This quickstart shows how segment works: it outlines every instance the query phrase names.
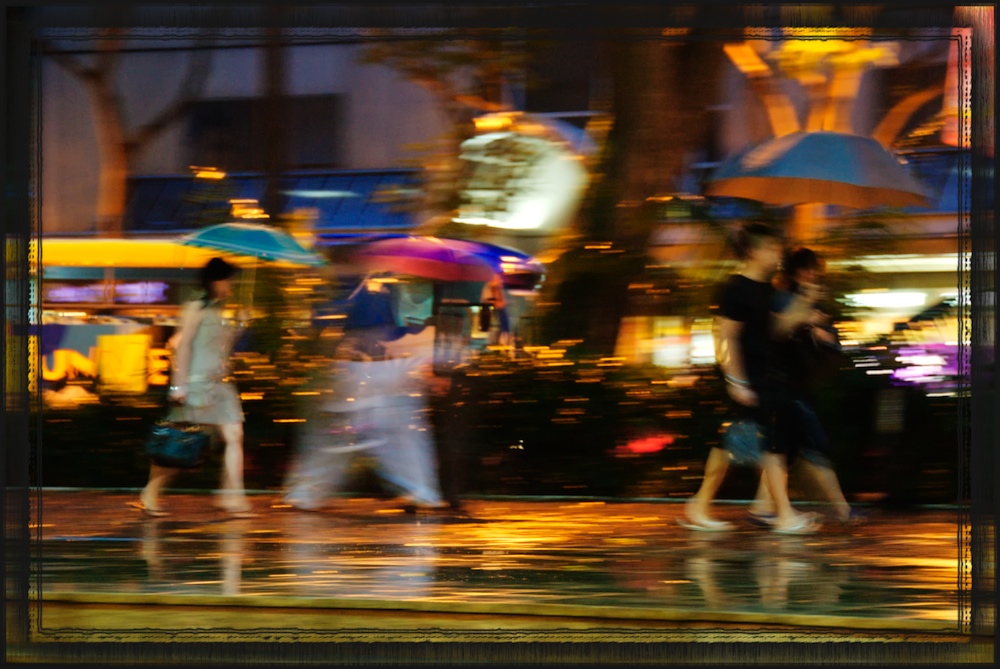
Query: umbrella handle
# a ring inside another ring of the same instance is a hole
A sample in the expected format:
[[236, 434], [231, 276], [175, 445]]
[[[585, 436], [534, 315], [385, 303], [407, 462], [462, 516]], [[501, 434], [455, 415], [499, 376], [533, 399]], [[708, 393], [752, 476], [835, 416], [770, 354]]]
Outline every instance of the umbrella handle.
[[357, 296], [357, 295], [367, 284], [369, 280], [372, 275], [372, 272], [368, 272], [359, 284], [349, 296], [346, 300], [350, 300]]
[[239, 300], [240, 304], [252, 309], [255, 283], [256, 261], [247, 268], [249, 275], [249, 281], [240, 281], [240, 291], [241, 295]]

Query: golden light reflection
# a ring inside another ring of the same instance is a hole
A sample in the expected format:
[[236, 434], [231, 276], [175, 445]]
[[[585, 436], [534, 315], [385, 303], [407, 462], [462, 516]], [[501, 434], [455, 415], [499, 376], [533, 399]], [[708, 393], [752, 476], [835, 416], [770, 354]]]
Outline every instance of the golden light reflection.
[[214, 167], [210, 167], [188, 166], [194, 173], [196, 179], [220, 180], [226, 178], [226, 172], [220, 170]]
[[270, 217], [259, 205], [258, 201], [254, 199], [233, 199], [229, 201], [231, 203], [230, 212], [233, 217], [239, 219], [265, 219]]

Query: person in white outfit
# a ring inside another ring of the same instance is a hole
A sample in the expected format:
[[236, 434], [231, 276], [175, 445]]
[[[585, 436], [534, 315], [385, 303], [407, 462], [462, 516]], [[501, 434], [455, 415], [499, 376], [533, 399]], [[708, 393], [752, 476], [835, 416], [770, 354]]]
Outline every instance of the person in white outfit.
[[329, 388], [323, 389], [310, 410], [285, 480], [285, 502], [296, 509], [316, 510], [324, 506], [331, 495], [342, 490], [356, 457], [367, 456], [374, 459], [376, 472], [386, 487], [402, 496], [407, 510], [445, 508], [440, 487], [428, 396], [431, 386], [434, 327], [426, 327], [417, 335], [409, 334], [392, 342], [385, 339], [394, 328], [372, 326], [347, 331], [340, 345]]
[[[243, 442], [244, 416], [238, 391], [230, 375], [230, 360], [232, 349], [242, 330], [242, 324], [224, 318], [223, 312], [226, 300], [233, 294], [232, 277], [238, 269], [220, 258], [212, 258], [201, 271], [200, 280], [205, 292], [203, 297], [185, 304], [182, 310], [177, 334], [171, 340], [174, 348], [169, 399], [175, 404], [169, 415], [169, 420], [198, 424], [209, 427], [220, 435], [225, 445], [222, 474], [217, 505], [232, 517], [251, 517], [255, 515], [246, 496], [244, 487]], [[160, 507], [159, 495], [179, 470], [152, 462], [148, 482], [137, 501], [130, 503], [150, 516], [159, 517], [169, 515]]]

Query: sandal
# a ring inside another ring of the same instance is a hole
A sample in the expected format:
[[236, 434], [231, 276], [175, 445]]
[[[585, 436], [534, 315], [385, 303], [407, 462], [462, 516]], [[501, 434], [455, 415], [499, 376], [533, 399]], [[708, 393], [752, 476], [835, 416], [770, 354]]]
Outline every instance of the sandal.
[[747, 516], [747, 521], [752, 525], [757, 527], [768, 528], [773, 527], [777, 520], [776, 514], [770, 513], [756, 513], [752, 511], [748, 511]]
[[427, 502], [404, 501], [403, 506], [403, 511], [408, 514], [415, 514], [419, 512], [436, 512], [451, 511], [452, 507], [446, 502], [433, 503]]
[[869, 518], [867, 513], [856, 508], [852, 508], [847, 518], [845, 519], [838, 518], [836, 521], [842, 525], [859, 525], [865, 523]]
[[170, 515], [169, 512], [149, 507], [143, 502], [140, 500], [129, 501], [127, 505], [141, 511], [146, 515], [150, 517], [157, 518], [165, 517]]
[[788, 535], [809, 535], [813, 534], [819, 529], [820, 525], [813, 514], [805, 514], [792, 526], [782, 528], [772, 525], [771, 531], [777, 534]]
[[260, 515], [254, 511], [252, 507], [248, 507], [240, 510], [231, 510], [224, 507], [220, 507], [230, 519], [246, 519], [255, 518]]
[[713, 520], [706, 517], [692, 518], [687, 514], [687, 508], [684, 512], [676, 521], [682, 527], [691, 530], [705, 532], [718, 532], [731, 530], [733, 526], [730, 522]]

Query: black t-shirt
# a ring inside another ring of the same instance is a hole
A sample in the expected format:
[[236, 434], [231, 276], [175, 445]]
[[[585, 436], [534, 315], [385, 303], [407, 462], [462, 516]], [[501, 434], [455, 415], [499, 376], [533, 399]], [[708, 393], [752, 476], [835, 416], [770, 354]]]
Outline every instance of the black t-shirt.
[[768, 282], [758, 282], [737, 274], [729, 277], [722, 285], [718, 295], [719, 315], [723, 317], [743, 324], [738, 340], [745, 370], [751, 384], [758, 392], [763, 386], [768, 385], [773, 359], [773, 344], [770, 332], [774, 287]]

